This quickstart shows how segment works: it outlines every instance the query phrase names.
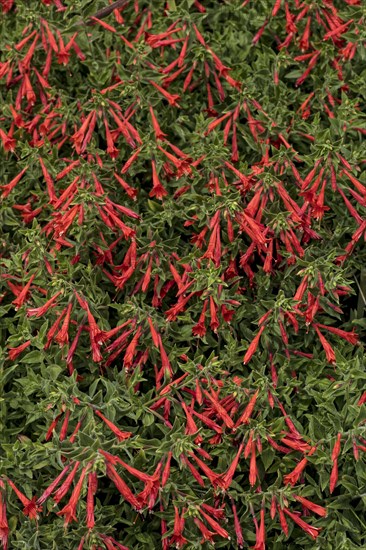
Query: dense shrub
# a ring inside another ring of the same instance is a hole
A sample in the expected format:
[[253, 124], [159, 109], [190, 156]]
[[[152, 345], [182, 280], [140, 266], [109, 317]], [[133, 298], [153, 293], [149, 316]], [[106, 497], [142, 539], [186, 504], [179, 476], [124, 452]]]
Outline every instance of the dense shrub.
[[365, 4], [360, 0], [120, 0], [109, 7], [107, 0], [1, 0], [0, 64], [1, 380], [0, 540], [4, 549], [147, 549], [160, 548], [349, 549], [366, 547], [366, 406], [364, 349], [366, 199], [365, 142], [366, 55]]

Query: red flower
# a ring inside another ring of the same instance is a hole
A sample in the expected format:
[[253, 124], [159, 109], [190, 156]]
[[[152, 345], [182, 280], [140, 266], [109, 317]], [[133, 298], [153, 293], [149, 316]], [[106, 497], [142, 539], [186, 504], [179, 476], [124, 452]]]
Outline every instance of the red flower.
[[30, 345], [31, 341], [30, 339], [22, 344], [14, 348], [8, 348], [9, 351], [8, 352], [9, 359], [13, 361]]
[[338, 479], [338, 457], [340, 452], [341, 444], [341, 440], [342, 434], [338, 432], [337, 439], [333, 448], [332, 455], [332, 459], [333, 465], [330, 477], [330, 492], [331, 494], [334, 490], [336, 486]]
[[275, 17], [280, 9], [281, 8], [281, 4], [282, 0], [275, 0], [275, 2], [272, 11], [272, 17]]
[[25, 167], [22, 171], [7, 184], [5, 185], [1, 185], [0, 187], [3, 191], [1, 196], [3, 197], [1, 198], [6, 198], [15, 187], [17, 184], [21, 179], [29, 167]]
[[125, 370], [127, 371], [131, 368], [136, 351], [136, 348], [138, 344], [139, 340], [140, 337], [142, 333], [142, 329], [140, 325], [137, 330], [134, 336], [128, 346], [125, 353], [123, 362]]
[[57, 53], [56, 54], [57, 60], [59, 64], [67, 65], [69, 61], [71, 47], [73, 47], [75, 39], [77, 35], [77, 33], [74, 34], [66, 46], [64, 45], [61, 34], [58, 31], [59, 43], [59, 48]]
[[240, 456], [243, 450], [243, 444], [241, 444], [233, 461], [229, 467], [226, 473], [221, 476], [220, 485], [225, 490], [229, 489], [236, 470], [239, 462]]
[[358, 401], [358, 403], [357, 401], [358, 406], [364, 405], [362, 404], [366, 403], [366, 390], [361, 396]]
[[86, 525], [88, 529], [93, 529], [95, 524], [94, 513], [94, 497], [96, 493], [97, 489], [97, 472], [90, 472], [88, 475], [88, 491], [87, 495], [86, 514]]
[[14, 152], [16, 145], [16, 141], [11, 135], [12, 132], [9, 132], [8, 136], [0, 127], [0, 139], [2, 140], [4, 149], [6, 151]]
[[124, 174], [128, 171], [131, 166], [135, 161], [139, 155], [141, 151], [141, 148], [135, 151], [122, 167], [121, 173]]
[[136, 510], [140, 510], [141, 506], [139, 502], [127, 485], [118, 474], [113, 465], [109, 462], [107, 462], [106, 469], [106, 473], [126, 501], [130, 503]]
[[216, 307], [217, 307], [212, 296], [210, 296], [210, 315], [211, 319], [210, 323], [210, 327], [213, 332], [216, 332], [220, 325], [217, 315]]
[[152, 321], [151, 317], [148, 317], [148, 322], [152, 339], [155, 347], [158, 348], [159, 348], [159, 337], [157, 332]]
[[54, 306], [54, 304], [58, 297], [62, 294], [62, 290], [60, 290], [42, 306], [41, 306], [37, 308], [28, 308], [27, 311], [27, 316], [29, 317], [33, 317], [39, 318], [43, 316], [50, 308]]
[[124, 432], [119, 429], [116, 425], [105, 417], [99, 410], [95, 409], [95, 414], [100, 417], [103, 421], [111, 430], [116, 436], [118, 440], [118, 441], [122, 441], [126, 439], [127, 439], [133, 435], [132, 432]]
[[278, 506], [278, 510], [280, 521], [280, 523], [282, 530], [287, 537], [288, 535], [288, 526], [284, 512], [280, 506]]
[[192, 452], [190, 453], [192, 457], [197, 463], [202, 471], [206, 476], [209, 480], [212, 486], [215, 488], [222, 485], [221, 476], [212, 471], [202, 460], [195, 456], [196, 455]]
[[217, 521], [213, 519], [211, 515], [205, 513], [201, 507], [200, 512], [203, 517], [214, 531], [220, 536], [222, 537], [230, 540], [230, 537], [228, 532], [223, 528], [220, 525]]
[[151, 163], [152, 167], [153, 179], [153, 189], [150, 191], [149, 196], [152, 197], [156, 197], [159, 201], [160, 199], [161, 201], [164, 196], [168, 195], [168, 193], [161, 183], [158, 177], [155, 160], [152, 160]]
[[93, 361], [98, 362], [102, 361], [102, 356], [100, 350], [100, 345], [97, 338], [101, 331], [100, 330], [93, 316], [90, 311], [89, 307], [85, 302], [85, 307], [87, 311], [88, 320], [89, 328], [89, 334], [92, 351], [92, 355]]
[[21, 291], [17, 297], [12, 303], [14, 304], [16, 310], [20, 308], [25, 302], [27, 299], [29, 290], [32, 283], [35, 277], [34, 273], [30, 278], [28, 282], [25, 286]]
[[71, 464], [67, 465], [49, 486], [42, 494], [38, 499], [37, 502], [38, 505], [43, 504], [51, 494], [61, 480], [68, 471], [70, 469], [71, 465], [69, 465]]
[[289, 484], [293, 486], [296, 484], [306, 466], [308, 461], [307, 458], [303, 458], [298, 464], [292, 472], [284, 476], [284, 482], [286, 485]]
[[187, 543], [187, 539], [183, 535], [185, 522], [184, 518], [185, 508], [182, 509], [181, 516], [179, 513], [179, 509], [174, 505], [175, 515], [174, 526], [173, 531], [173, 535], [170, 539], [170, 544], [175, 544], [178, 549], [182, 547]]
[[248, 424], [251, 416], [253, 412], [259, 392], [259, 390], [256, 390], [256, 391], [250, 400], [244, 411], [234, 426], [234, 430], [238, 428], [241, 424]]
[[69, 439], [70, 443], [74, 443], [75, 439], [77, 434], [80, 429], [85, 417], [85, 414], [78, 422], [72, 434]]
[[[57, 490], [54, 494], [53, 499], [56, 504], [66, 495], [69, 489], [76, 474], [76, 472], [81, 462], [77, 461], [76, 461], [71, 472], [69, 473], [67, 477], [62, 484]], [[56, 486], [57, 484], [53, 485]]]
[[336, 361], [336, 357], [333, 349], [329, 343], [319, 330], [315, 324], [314, 327], [317, 333], [323, 348], [326, 354], [327, 361], [333, 365]]
[[54, 339], [62, 348], [62, 345], [68, 344], [69, 340], [68, 330], [69, 328], [70, 318], [72, 307], [72, 303], [70, 302], [67, 307], [66, 315], [65, 316], [60, 330], [56, 335]]
[[78, 154], [82, 153], [86, 148], [87, 145], [90, 140], [95, 127], [96, 119], [96, 111], [91, 111], [85, 119], [79, 130], [76, 131], [70, 139], [73, 142], [73, 146]]
[[330, 31], [324, 35], [323, 40], [324, 41], [328, 40], [330, 38], [337, 38], [346, 31], [349, 25], [353, 23], [354, 19], [351, 19], [345, 23], [334, 28]]
[[36, 496], [31, 499], [27, 497], [19, 490], [17, 488], [13, 482], [9, 479], [7, 479], [7, 483], [13, 490], [16, 494], [19, 499], [22, 503], [24, 507], [22, 512], [31, 519], [38, 519], [38, 513], [42, 511], [42, 506], [37, 505], [37, 498]]
[[142, 507], [147, 506], [150, 511], [154, 506], [159, 492], [160, 486], [160, 474], [162, 466], [162, 461], [160, 461], [157, 466], [152, 476], [149, 476], [149, 479], [146, 480], [144, 489], [137, 495], [137, 498]]
[[179, 95], [169, 93], [153, 81], [150, 80], [149, 83], [155, 87], [167, 100], [169, 104], [170, 105], [175, 107], [179, 107], [179, 106], [178, 102], [180, 98]]
[[272, 496], [270, 510], [270, 516], [272, 520], [274, 519], [276, 515], [276, 511], [277, 501], [276, 495], [273, 494]]
[[162, 474], [161, 482], [161, 486], [164, 487], [166, 484], [169, 478], [170, 474], [170, 467], [171, 463], [172, 453], [173, 452], [169, 451], [165, 467]]
[[180, 458], [181, 458], [182, 462], [188, 467], [193, 477], [201, 487], [204, 487], [205, 485], [203, 478], [201, 476], [198, 471], [195, 467], [188, 459], [185, 455], [182, 454]]
[[155, 134], [155, 137], [157, 140], [164, 141], [164, 140], [167, 135], [164, 133], [162, 131], [159, 125], [152, 107], [151, 105], [150, 108], [149, 108], [152, 120], [152, 122]]
[[355, 345], [358, 343], [359, 339], [358, 335], [353, 331], [349, 332], [343, 330], [335, 327], [330, 326], [317, 323], [316, 326], [320, 328], [324, 329], [344, 339], [353, 345]]
[[249, 473], [249, 482], [252, 487], [255, 485], [258, 475], [258, 471], [256, 461], [256, 446], [255, 441], [252, 441], [251, 448], [250, 470]]
[[307, 288], [308, 284], [308, 276], [306, 275], [302, 280], [294, 296], [294, 301], [302, 301], [302, 299]]
[[76, 507], [79, 500], [81, 491], [83, 486], [84, 479], [88, 469], [88, 467], [83, 467], [80, 477], [72, 493], [69, 501], [65, 507], [56, 514], [60, 516], [65, 516], [64, 522], [65, 528], [72, 520], [77, 521], [76, 514]]
[[223, 421], [228, 428], [232, 429], [234, 426], [234, 422], [225, 409], [217, 399], [217, 398], [211, 395], [205, 390], [204, 389], [204, 393], [211, 403], [212, 407], [213, 407], [217, 414]]
[[61, 416], [62, 416], [62, 411], [61, 413], [57, 415], [51, 423], [45, 436], [45, 440], [48, 441], [50, 440]]
[[320, 532], [320, 529], [312, 526], [308, 524], [300, 518], [298, 514], [291, 512], [289, 509], [285, 508], [283, 510], [285, 514], [287, 514], [303, 531], [309, 535], [315, 540], [318, 536]]
[[237, 513], [236, 505], [235, 505], [233, 501], [232, 505], [232, 509], [234, 517], [234, 526], [237, 540], [237, 544], [239, 548], [243, 548], [244, 544], [244, 540], [242, 531], [239, 519]]
[[108, 550], [130, 550], [129, 548], [123, 545], [118, 542], [113, 538], [111, 536], [107, 536], [103, 534], [98, 533], [99, 536]]
[[6, 513], [5, 489], [4, 482], [0, 478], [0, 543], [2, 544], [3, 550], [7, 550], [8, 546], [8, 538], [9, 530]]
[[[197, 433], [198, 432], [198, 428], [194, 420], [192, 415], [185, 404], [182, 400], [181, 405], [182, 407], [186, 416], [187, 421], [186, 422], [185, 434], [188, 435], [192, 435]], [[203, 440], [201, 436], [198, 437], [200, 437], [198, 444], [202, 443]]]
[[323, 507], [314, 503], [303, 497], [296, 495], [293, 497], [299, 502], [306, 508], [311, 511], [322, 517], [326, 517], [327, 516], [327, 512], [326, 508]]
[[256, 543], [254, 547], [253, 546], [253, 550], [265, 550], [265, 511], [263, 507], [261, 508], [260, 517], [260, 525], [258, 529], [257, 527], [256, 534]]
[[205, 320], [205, 316], [208, 304], [208, 300], [206, 299], [203, 306], [198, 322], [192, 329], [192, 335], [201, 337], [205, 336], [206, 332]]
[[261, 326], [257, 334], [254, 338], [250, 344], [246, 353], [243, 360], [243, 363], [246, 364], [248, 363], [256, 351], [262, 334], [264, 331], [266, 327], [265, 326]]
[[106, 134], [107, 148], [107, 153], [109, 154], [112, 159], [116, 159], [118, 157], [119, 151], [115, 146], [114, 143], [111, 132], [110, 131], [106, 117], [103, 118], [104, 122]]
[[210, 543], [214, 544], [214, 540], [213, 538], [216, 534], [216, 532], [210, 531], [200, 519], [196, 518], [194, 518], [194, 523], [196, 524], [200, 531], [203, 537], [201, 543], [202, 545], [206, 542], [210, 542]]

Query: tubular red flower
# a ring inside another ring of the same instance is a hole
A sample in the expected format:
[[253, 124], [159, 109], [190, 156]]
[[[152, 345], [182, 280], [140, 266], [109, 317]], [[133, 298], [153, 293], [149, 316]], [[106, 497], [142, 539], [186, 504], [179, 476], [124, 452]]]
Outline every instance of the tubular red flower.
[[204, 393], [211, 403], [212, 406], [215, 410], [217, 414], [223, 421], [227, 427], [231, 429], [234, 427], [234, 423], [232, 419], [218, 400], [207, 392], [205, 389], [203, 393]]
[[114, 484], [125, 500], [131, 504], [136, 510], [140, 510], [141, 506], [139, 502], [127, 485], [118, 474], [114, 467], [111, 463], [107, 462], [106, 467], [106, 471], [107, 475], [111, 480]]
[[63, 345], [68, 344], [69, 340], [68, 329], [69, 329], [70, 319], [72, 308], [72, 303], [70, 302], [67, 307], [66, 313], [60, 330], [55, 336], [55, 340], [60, 346], [61, 347]]
[[201, 544], [205, 542], [215, 543], [214, 542], [213, 536], [217, 534], [214, 532], [210, 531], [200, 519], [196, 518], [194, 518], [194, 523], [196, 524], [200, 531], [203, 537]]
[[256, 446], [255, 441], [252, 441], [251, 448], [250, 468], [249, 473], [249, 482], [252, 487], [256, 484], [257, 476], [258, 478], [258, 473], [256, 461]]
[[329, 343], [319, 330], [316, 325], [314, 327], [321, 343], [324, 350], [326, 354], [327, 361], [333, 365], [336, 361], [336, 357], [333, 349]]
[[162, 474], [161, 485], [163, 487], [165, 486], [169, 478], [170, 474], [170, 468], [171, 464], [172, 452], [170, 451], [169, 450], [166, 463]]
[[280, 520], [280, 523], [282, 530], [286, 536], [287, 538], [288, 534], [288, 526], [285, 515], [283, 509], [279, 506], [277, 507], [278, 511]]
[[65, 527], [72, 521], [77, 521], [76, 514], [76, 507], [80, 497], [80, 495], [83, 485], [84, 480], [88, 469], [88, 467], [83, 468], [79, 479], [72, 493], [69, 502], [56, 514], [60, 516], [64, 515], [64, 523]]
[[9, 529], [6, 512], [5, 488], [4, 482], [0, 478], [0, 543], [2, 544], [3, 550], [7, 550], [8, 546], [8, 541]]
[[265, 511], [263, 507], [262, 506], [260, 513], [260, 525], [258, 529], [256, 529], [256, 543], [254, 547], [253, 546], [253, 550], [265, 550]]
[[94, 511], [94, 499], [97, 489], [98, 482], [97, 479], [97, 472], [90, 472], [88, 475], [88, 490], [87, 494], [86, 515], [86, 525], [88, 529], [93, 529], [95, 524]]
[[306, 508], [311, 511], [322, 517], [326, 517], [327, 515], [327, 509], [322, 506], [316, 504], [310, 501], [304, 497], [298, 496], [300, 495], [295, 495], [294, 498], [299, 502]]
[[236, 429], [242, 424], [248, 424], [256, 403], [257, 398], [259, 394], [259, 390], [256, 390], [256, 391], [250, 400], [244, 411], [240, 417], [237, 421], [234, 426], [234, 429]]
[[23, 288], [15, 300], [12, 301], [17, 311], [25, 302], [27, 299], [30, 287], [35, 277], [34, 273], [30, 278], [28, 282]]
[[261, 326], [257, 334], [254, 338], [250, 344], [246, 353], [243, 360], [243, 363], [246, 364], [248, 363], [256, 351], [262, 334], [266, 328], [263, 324], [263, 326]]
[[10, 360], [15, 361], [18, 356], [31, 344], [31, 340], [29, 340], [25, 342], [14, 348], [8, 348], [8, 356]]
[[168, 195], [168, 193], [161, 183], [158, 177], [155, 160], [152, 160], [151, 163], [152, 167], [153, 179], [153, 189], [150, 191], [149, 196], [152, 197], [156, 197], [158, 200], [162, 200], [163, 197]]
[[303, 458], [298, 464], [292, 472], [284, 476], [284, 482], [286, 485], [289, 484], [293, 486], [295, 485], [300, 477], [306, 466], [308, 462], [308, 458]]
[[304, 521], [295, 513], [291, 512], [288, 508], [284, 508], [283, 510], [285, 514], [287, 514], [303, 531], [309, 535], [315, 540], [318, 536], [321, 530], [312, 526], [308, 524]]
[[228, 490], [230, 486], [236, 471], [237, 467], [239, 463], [240, 457], [243, 451], [244, 446], [245, 445], [241, 444], [233, 461], [229, 467], [226, 473], [221, 476], [220, 485], [224, 490]]
[[234, 525], [237, 542], [237, 544], [239, 548], [243, 548], [244, 546], [244, 539], [241, 526], [240, 523], [237, 512], [236, 506], [233, 501], [232, 504], [232, 508], [234, 519]]
[[37, 497], [30, 499], [23, 494], [8, 477], [6, 480], [8, 484], [13, 490], [17, 496], [24, 506], [23, 511], [24, 515], [28, 516], [31, 520], [33, 519], [38, 520], [38, 515], [42, 510], [42, 506], [39, 506], [36, 501]]
[[38, 505], [42, 504], [47, 500], [58, 484], [66, 474], [70, 468], [71, 466], [70, 464], [65, 466], [65, 467], [61, 472], [55, 479], [47, 488], [37, 500]]
[[88, 318], [89, 330], [90, 341], [92, 350], [92, 355], [93, 361], [98, 362], [102, 361], [102, 356], [100, 350], [100, 345], [96, 337], [100, 334], [100, 330], [93, 316], [90, 311], [89, 306], [85, 303]]
[[133, 435], [132, 432], [128, 432], [122, 431], [112, 422], [105, 417], [99, 410], [95, 409], [94, 411], [97, 416], [103, 420], [103, 421], [111, 430], [116, 436], [119, 442], [129, 438]]
[[3, 191], [1, 196], [2, 198], [6, 198], [16, 186], [26, 172], [28, 168], [29, 167], [25, 167], [22, 171], [7, 184], [5, 185], [1, 185], [0, 187]]
[[330, 492], [331, 494], [334, 490], [337, 484], [338, 478], [338, 457], [340, 453], [341, 445], [341, 440], [342, 434], [338, 433], [336, 441], [332, 451], [332, 459], [333, 465], [330, 477]]
[[178, 101], [180, 100], [180, 99], [179, 95], [169, 93], [156, 83], [150, 79], [149, 83], [157, 89], [165, 98], [168, 102], [170, 106], [179, 107]]
[[179, 511], [177, 506], [174, 506], [175, 514], [173, 533], [172, 537], [170, 539], [170, 544], [175, 544], [178, 549], [184, 546], [187, 540], [183, 535], [185, 522], [184, 517], [185, 509], [183, 508], [180, 516]]
[[39, 318], [43, 316], [52, 306], [53, 308], [58, 297], [62, 294], [62, 290], [61, 290], [57, 292], [57, 293], [41, 306], [37, 308], [28, 308], [27, 311], [27, 316], [30, 317], [34, 317]]
[[200, 513], [210, 526], [216, 533], [222, 537], [230, 540], [230, 538], [229, 534], [225, 529], [221, 527], [219, 523], [215, 520], [208, 514], [202, 510], [202, 508], [201, 507], [200, 512]]
[[164, 140], [167, 135], [168, 134], [163, 133], [160, 127], [153, 109], [151, 105], [149, 108], [153, 126], [155, 137], [157, 140], [164, 141]]
[[202, 460], [195, 456], [194, 452], [189, 453], [196, 462], [201, 469], [202, 471], [209, 480], [213, 487], [216, 488], [217, 486], [221, 486], [221, 476], [212, 471]]
[[56, 428], [60, 418], [62, 416], [62, 412], [58, 415], [57, 415], [51, 423], [47, 432], [45, 436], [45, 440], [48, 441], [52, 438], [53, 433], [55, 429]]
[[[70, 487], [75, 476], [80, 463], [79, 461], [76, 461], [71, 472], [69, 473], [67, 477], [62, 484], [57, 490], [54, 494], [53, 499], [56, 504], [66, 495]], [[55, 486], [57, 485], [56, 483]]]
[[354, 331], [350, 332], [345, 331], [336, 327], [334, 327], [317, 323], [316, 326], [320, 328], [324, 329], [346, 340], [353, 345], [357, 344], [359, 340], [358, 336]]

